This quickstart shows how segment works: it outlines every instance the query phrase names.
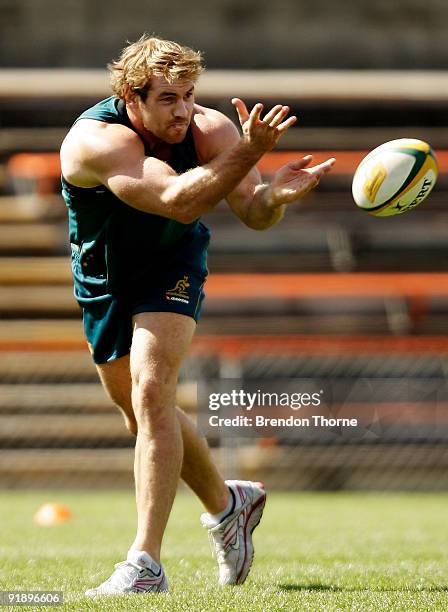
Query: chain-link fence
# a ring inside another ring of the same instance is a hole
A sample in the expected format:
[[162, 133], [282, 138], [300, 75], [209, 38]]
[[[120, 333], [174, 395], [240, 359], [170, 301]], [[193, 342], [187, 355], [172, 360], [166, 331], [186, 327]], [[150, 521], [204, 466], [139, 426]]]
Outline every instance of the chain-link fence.
[[[247, 350], [240, 356], [193, 350], [183, 369], [178, 391], [178, 403], [195, 419], [208, 438], [214, 455], [226, 476], [263, 480], [270, 488], [331, 489], [374, 489], [437, 490], [448, 488], [448, 389], [446, 381], [448, 354], [348, 354], [270, 354], [264, 343], [265, 354], [261, 354], [253, 337], [253, 355]], [[8, 487], [131, 487], [134, 438], [126, 429], [122, 418], [98, 383], [96, 371], [86, 350], [32, 352], [4, 350], [0, 353], [0, 485]], [[224, 393], [230, 398], [220, 403]], [[210, 409], [210, 396], [216, 403]]]

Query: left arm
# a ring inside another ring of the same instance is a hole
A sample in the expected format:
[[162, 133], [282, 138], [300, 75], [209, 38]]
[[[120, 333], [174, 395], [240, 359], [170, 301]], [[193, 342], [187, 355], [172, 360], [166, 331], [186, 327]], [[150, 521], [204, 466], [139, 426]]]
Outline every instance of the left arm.
[[255, 166], [231, 193], [229, 193], [226, 199], [233, 213], [243, 221], [250, 229], [263, 230], [268, 228], [280, 221], [284, 214], [285, 209], [285, 205], [275, 205], [272, 198], [270, 185], [262, 182], [260, 173]]
[[[263, 184], [259, 170], [254, 166], [233, 191], [226, 196], [226, 200], [233, 213], [242, 220], [244, 224], [253, 229], [266, 229], [276, 223], [284, 216], [284, 206], [272, 207], [269, 185]], [[213, 142], [217, 145], [218, 149], [212, 153], [213, 157], [219, 150], [227, 149], [233, 146], [240, 137], [239, 133], [233, 122], [226, 117], [222, 117]]]
[[[306, 168], [312, 159], [311, 155], [285, 165], [276, 172], [270, 184], [263, 183], [258, 169], [254, 166], [235, 189], [225, 197], [231, 209], [248, 227], [258, 230], [267, 229], [277, 223], [283, 216], [286, 206], [302, 197], [317, 185], [322, 175], [330, 170], [335, 161], [333, 158], [311, 168]], [[231, 148], [240, 137], [238, 131], [235, 126], [228, 118], [221, 115], [213, 141], [217, 147], [215, 154], [220, 150]], [[279, 122], [283, 120], [289, 109], [278, 104], [264, 117], [263, 121], [271, 121], [277, 115]], [[248, 112], [243, 102], [237, 98], [233, 102], [237, 110], [241, 126], [248, 120]]]

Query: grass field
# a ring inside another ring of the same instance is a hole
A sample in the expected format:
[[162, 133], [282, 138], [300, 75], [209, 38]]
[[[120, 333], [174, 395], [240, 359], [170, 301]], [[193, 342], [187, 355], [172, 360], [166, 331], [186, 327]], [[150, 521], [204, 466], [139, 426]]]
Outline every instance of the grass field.
[[[256, 611], [267, 610], [360, 610], [427, 611], [448, 609], [448, 495], [396, 494], [270, 494], [264, 518], [255, 535], [256, 557], [250, 576], [244, 586], [224, 590], [217, 588], [215, 563], [210, 554], [206, 532], [199, 525], [200, 506], [192, 496], [183, 492], [178, 496], [164, 543], [164, 562], [171, 588], [169, 595], [117, 597], [91, 601], [83, 596], [84, 589], [97, 584], [110, 575], [114, 563], [122, 560], [133, 536], [134, 520], [134, 504], [131, 492], [0, 492], [0, 590], [63, 590], [66, 604], [54, 609], [115, 611], [124, 610]], [[68, 504], [74, 514], [71, 521], [58, 527], [44, 528], [33, 525], [32, 514], [45, 501], [57, 501]]]

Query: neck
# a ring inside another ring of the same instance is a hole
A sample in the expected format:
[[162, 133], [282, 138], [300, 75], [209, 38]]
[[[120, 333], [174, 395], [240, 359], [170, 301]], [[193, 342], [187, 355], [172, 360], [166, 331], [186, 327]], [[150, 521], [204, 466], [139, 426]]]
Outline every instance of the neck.
[[172, 145], [167, 143], [156, 136], [144, 127], [140, 117], [136, 114], [132, 108], [126, 105], [126, 111], [131, 124], [141, 137], [144, 142], [148, 145], [151, 152], [157, 158], [165, 160], [169, 159]]

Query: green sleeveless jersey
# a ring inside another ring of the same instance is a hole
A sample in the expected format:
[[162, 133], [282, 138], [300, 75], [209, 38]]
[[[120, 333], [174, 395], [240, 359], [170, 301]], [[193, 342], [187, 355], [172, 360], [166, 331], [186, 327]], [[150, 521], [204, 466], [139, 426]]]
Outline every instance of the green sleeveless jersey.
[[[75, 280], [89, 284], [93, 281], [101, 285], [106, 293], [120, 292], [131, 283], [148, 276], [148, 272], [169, 263], [170, 255], [184, 245], [195, 242], [197, 236], [200, 243], [207, 229], [197, 220], [189, 224], [183, 224], [174, 220], [136, 210], [122, 201], [103, 185], [91, 188], [81, 188], [70, 184], [62, 176], [62, 194], [68, 209], [70, 238], [74, 266]], [[136, 132], [128, 117], [124, 101], [114, 96], [104, 100], [82, 113], [75, 122], [85, 118], [108, 123], [121, 124]], [[199, 165], [190, 125], [184, 141], [172, 146], [172, 156], [167, 163], [179, 174]], [[152, 155], [144, 142], [146, 155]]]

